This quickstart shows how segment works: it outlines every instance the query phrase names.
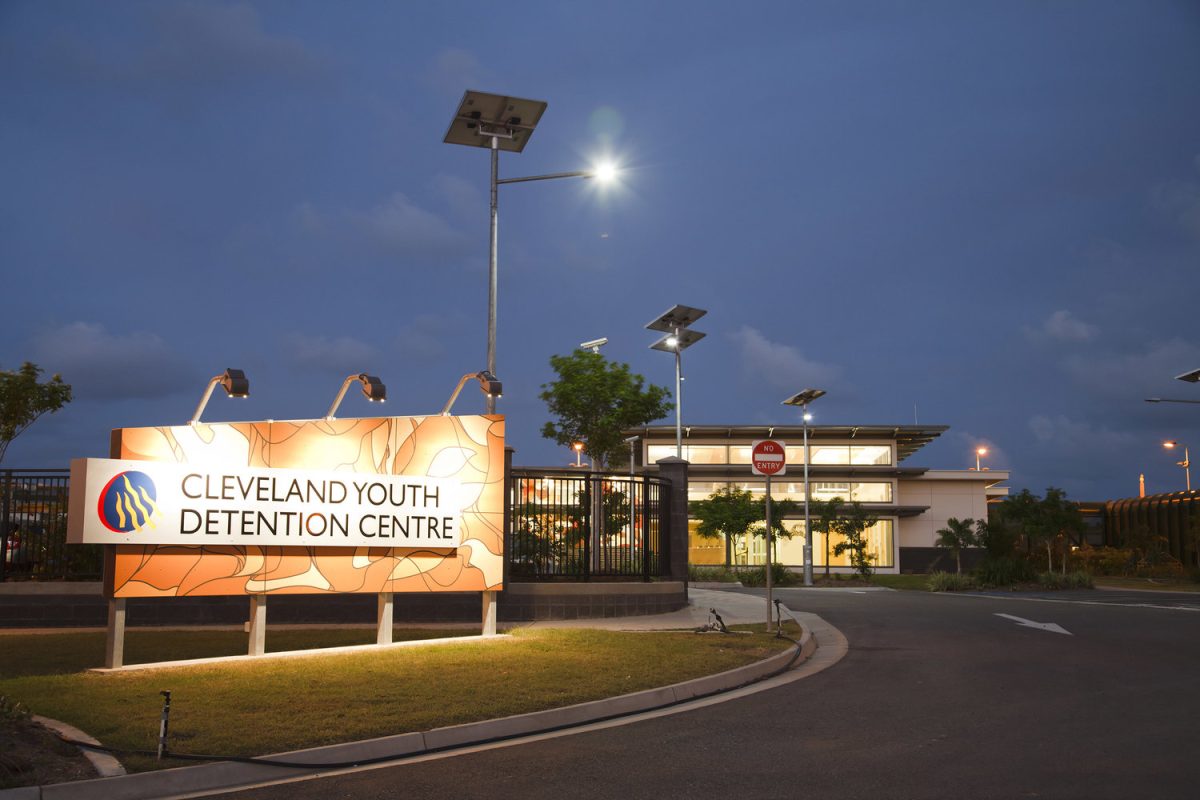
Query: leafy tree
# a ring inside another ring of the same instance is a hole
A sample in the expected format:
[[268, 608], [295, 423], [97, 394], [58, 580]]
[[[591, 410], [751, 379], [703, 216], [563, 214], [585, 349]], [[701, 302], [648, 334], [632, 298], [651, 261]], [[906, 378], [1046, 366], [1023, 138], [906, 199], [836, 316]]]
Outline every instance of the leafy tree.
[[1045, 546], [1049, 571], [1053, 571], [1053, 553], [1055, 543], [1061, 540], [1064, 548], [1063, 567], [1065, 573], [1068, 549], [1072, 538], [1078, 539], [1084, 529], [1083, 519], [1076, 504], [1067, 500], [1065, 492], [1054, 487], [1048, 487], [1045, 498], [1040, 498], [1026, 489], [1005, 499], [1001, 508], [1001, 520], [1019, 529], [1031, 546]]
[[48, 381], [38, 382], [43, 369], [30, 362], [25, 362], [19, 370], [14, 372], [0, 370], [0, 461], [4, 459], [9, 444], [44, 414], [55, 412], [72, 400], [72, 387], [62, 381], [61, 376], [56, 374]]
[[828, 501], [810, 500], [810, 523], [814, 532], [822, 533], [824, 535], [825, 547], [824, 561], [825, 565], [825, 576], [830, 577], [830, 542], [831, 534], [836, 532], [836, 524], [841, 513], [844, 500], [840, 497], [835, 497]]
[[[772, 515], [771, 526], [773, 537], [773, 544], [777, 547], [780, 538], [790, 539], [794, 536], [793, 531], [784, 525], [784, 519], [802, 514], [803, 505], [789, 499], [778, 500], [772, 499]], [[762, 524], [753, 525], [749, 532], [753, 537], [762, 538], [766, 536], [765, 513], [765, 508], [762, 502], [758, 502], [759, 508], [763, 509], [763, 513], [759, 515]], [[776, 560], [773, 552], [770, 561]]]
[[869, 580], [872, 574], [871, 562], [873, 557], [866, 552], [867, 542], [864, 536], [866, 530], [875, 524], [878, 520], [872, 516], [857, 502], [853, 502], [842, 513], [833, 524], [833, 531], [844, 538], [833, 547], [834, 555], [841, 555], [845, 552], [849, 551], [851, 564], [859, 575]]
[[706, 538], [724, 537], [726, 567], [730, 566], [732, 561], [732, 542], [734, 538], [745, 535], [755, 523], [761, 522], [763, 515], [763, 504], [753, 499], [751, 492], [728, 486], [719, 489], [704, 500], [692, 501], [689, 505], [689, 515], [699, 520], [697, 534]]
[[631, 373], [628, 365], [611, 362], [599, 353], [578, 350], [566, 356], [551, 356], [550, 364], [558, 376], [557, 381], [542, 385], [541, 398], [558, 421], [545, 423], [541, 432], [543, 437], [567, 447], [578, 441], [584, 443], [584, 451], [602, 470], [627, 464], [628, 453], [622, 434], [623, 430], [660, 419], [674, 407], [669, 401], [670, 390], [652, 384], [644, 388], [644, 377]]
[[950, 550], [956, 560], [956, 574], [961, 574], [961, 551], [977, 544], [979, 540], [974, 520], [969, 518], [962, 520], [952, 517], [947, 520], [947, 526], [936, 531], [937, 535], [936, 546]]

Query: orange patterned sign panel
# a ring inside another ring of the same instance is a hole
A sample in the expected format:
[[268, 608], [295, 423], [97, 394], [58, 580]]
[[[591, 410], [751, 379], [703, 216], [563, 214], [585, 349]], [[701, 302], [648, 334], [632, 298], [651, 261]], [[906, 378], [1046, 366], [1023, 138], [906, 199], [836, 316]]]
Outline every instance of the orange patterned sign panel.
[[461, 493], [461, 516], [457, 522], [458, 545], [452, 549], [379, 546], [342, 547], [217, 544], [193, 545], [117, 545], [106, 576], [106, 593], [113, 597], [132, 597], [312, 593], [472, 592], [502, 589], [504, 484], [504, 419], [500, 416], [435, 416], [213, 424], [150, 428], [129, 428], [113, 431], [112, 459], [171, 462], [205, 468], [306, 470], [350, 476], [391, 475], [455, 482]]

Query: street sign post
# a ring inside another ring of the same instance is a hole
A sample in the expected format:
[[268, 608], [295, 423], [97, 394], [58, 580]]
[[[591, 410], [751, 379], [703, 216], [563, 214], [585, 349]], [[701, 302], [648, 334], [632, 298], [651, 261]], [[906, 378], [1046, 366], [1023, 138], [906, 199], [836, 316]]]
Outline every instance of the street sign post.
[[765, 505], [765, 516], [766, 532], [765, 537], [766, 553], [765, 578], [767, 605], [767, 632], [773, 631], [772, 613], [773, 595], [772, 568], [773, 564], [772, 551], [771, 486], [771, 476], [786, 474], [786, 448], [783, 442], [769, 439], [753, 441], [751, 452], [751, 465], [753, 474], [765, 476], [766, 480]]

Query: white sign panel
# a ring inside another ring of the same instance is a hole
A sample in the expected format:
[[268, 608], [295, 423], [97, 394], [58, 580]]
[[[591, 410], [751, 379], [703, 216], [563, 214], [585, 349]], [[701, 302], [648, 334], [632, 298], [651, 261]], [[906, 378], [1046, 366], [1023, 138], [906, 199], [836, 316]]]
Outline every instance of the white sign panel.
[[457, 548], [460, 542], [461, 490], [459, 481], [413, 476], [195, 465], [160, 462], [104, 459], [72, 460], [68, 536], [69, 543], [110, 544]]

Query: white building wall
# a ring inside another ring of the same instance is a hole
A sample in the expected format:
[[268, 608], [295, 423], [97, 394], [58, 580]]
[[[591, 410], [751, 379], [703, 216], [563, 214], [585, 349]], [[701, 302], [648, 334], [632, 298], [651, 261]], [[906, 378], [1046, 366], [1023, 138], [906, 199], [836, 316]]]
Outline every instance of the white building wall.
[[949, 518], [987, 520], [987, 486], [1008, 478], [1008, 472], [940, 471], [931, 470], [918, 478], [900, 480], [898, 488], [898, 505], [929, 506], [927, 511], [915, 517], [901, 518], [898, 522], [897, 538], [900, 547], [934, 547], [938, 530], [945, 527]]

